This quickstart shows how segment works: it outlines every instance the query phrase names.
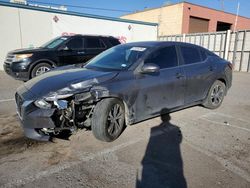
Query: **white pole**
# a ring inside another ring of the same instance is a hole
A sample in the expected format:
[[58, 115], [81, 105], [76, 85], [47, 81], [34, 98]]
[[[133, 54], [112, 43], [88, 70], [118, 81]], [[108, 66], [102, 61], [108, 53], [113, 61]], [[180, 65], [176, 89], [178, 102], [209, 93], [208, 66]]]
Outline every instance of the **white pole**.
[[229, 47], [230, 43], [230, 38], [231, 30], [227, 30], [226, 38], [225, 49], [224, 55], [224, 59], [228, 60]]
[[235, 32], [237, 28], [238, 17], [239, 13], [240, 6], [240, 2], [238, 2], [237, 11], [236, 18], [235, 19], [234, 30], [233, 31]]
[[186, 42], [186, 34], [184, 32], [182, 42]]

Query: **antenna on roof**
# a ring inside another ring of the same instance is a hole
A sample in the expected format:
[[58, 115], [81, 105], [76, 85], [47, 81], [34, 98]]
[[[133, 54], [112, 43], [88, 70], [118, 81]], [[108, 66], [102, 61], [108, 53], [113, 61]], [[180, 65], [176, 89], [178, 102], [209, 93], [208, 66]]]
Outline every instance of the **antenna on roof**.
[[162, 4], [167, 6], [172, 4], [173, 3], [169, 0], [165, 2]]
[[224, 0], [219, 0], [221, 3], [221, 10], [224, 11]]

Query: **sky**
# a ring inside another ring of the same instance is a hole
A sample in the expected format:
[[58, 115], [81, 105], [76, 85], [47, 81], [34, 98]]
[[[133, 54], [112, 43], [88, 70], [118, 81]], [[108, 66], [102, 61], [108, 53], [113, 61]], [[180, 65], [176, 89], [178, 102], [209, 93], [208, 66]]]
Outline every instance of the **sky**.
[[[68, 10], [71, 11], [86, 13], [106, 16], [115, 17], [119, 17], [130, 12], [133, 12], [147, 8], [159, 7], [167, 3], [173, 3], [182, 2], [179, 0], [69, 0], [32, 0], [35, 1], [47, 3], [66, 4], [77, 6], [94, 7], [109, 9], [114, 9], [127, 11], [129, 12], [122, 12], [97, 10], [93, 10], [80, 8], [76, 8], [68, 7]], [[250, 0], [224, 0], [224, 11], [236, 14], [238, 2], [240, 3], [239, 15], [244, 16], [250, 18]], [[207, 0], [203, 1], [199, 0], [187, 0], [187, 2], [205, 6], [216, 9], [221, 10], [222, 6], [221, 0]], [[5, 0], [3, 1], [9, 1]]]

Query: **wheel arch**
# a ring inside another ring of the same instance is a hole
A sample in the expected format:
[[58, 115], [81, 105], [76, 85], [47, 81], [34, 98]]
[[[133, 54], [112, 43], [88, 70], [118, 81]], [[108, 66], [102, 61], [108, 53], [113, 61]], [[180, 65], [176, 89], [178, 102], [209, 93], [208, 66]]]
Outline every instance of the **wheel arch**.
[[32, 71], [36, 65], [38, 65], [40, 63], [47, 63], [53, 67], [56, 67], [56, 63], [54, 61], [47, 59], [40, 59], [38, 60], [33, 63], [32, 64], [32, 65], [29, 70], [29, 80], [31, 77]]
[[104, 99], [110, 98], [114, 98], [118, 100], [123, 103], [125, 112], [125, 125], [131, 125], [131, 121], [130, 118], [131, 120], [130, 116], [131, 117], [129, 108], [127, 104], [121, 97], [115, 96], [108, 96], [100, 98], [100, 101]]
[[228, 85], [227, 84], [227, 80], [225, 78], [221, 77], [216, 80], [218, 80], [225, 84], [226, 88], [225, 95], [227, 95]]

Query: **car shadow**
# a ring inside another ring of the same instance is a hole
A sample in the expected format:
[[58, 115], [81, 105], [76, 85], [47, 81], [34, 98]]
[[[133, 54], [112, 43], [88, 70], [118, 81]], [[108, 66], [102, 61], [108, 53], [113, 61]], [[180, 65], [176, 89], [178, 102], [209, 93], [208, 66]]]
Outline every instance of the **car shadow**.
[[141, 163], [142, 167], [141, 175], [137, 175], [136, 188], [149, 188], [147, 187], [158, 188], [165, 187], [172, 188], [183, 188], [187, 187], [186, 181], [183, 172], [183, 163], [181, 153], [180, 146], [182, 139], [182, 134], [178, 126], [170, 123], [171, 118], [169, 114], [167, 113], [167, 109], [163, 109], [161, 117], [162, 123], [155, 127], [151, 128], [151, 132], [149, 141], [146, 150], [145, 154]]

